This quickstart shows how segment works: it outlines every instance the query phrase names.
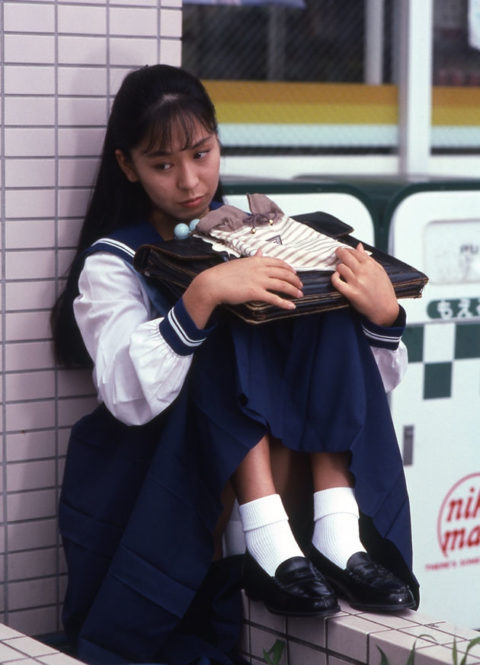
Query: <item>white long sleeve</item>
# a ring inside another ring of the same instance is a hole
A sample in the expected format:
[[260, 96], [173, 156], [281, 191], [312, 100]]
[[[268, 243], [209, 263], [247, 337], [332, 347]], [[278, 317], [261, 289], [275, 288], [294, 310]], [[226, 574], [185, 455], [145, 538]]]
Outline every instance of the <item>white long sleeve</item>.
[[[194, 351], [206, 338], [208, 331], [197, 330], [180, 300], [166, 317], [156, 317], [139, 275], [123, 260], [110, 252], [97, 252], [87, 258], [79, 280], [79, 295], [74, 302], [75, 317], [88, 351], [94, 363], [93, 378], [99, 398], [116, 418], [129, 425], [144, 424], [165, 410], [178, 396], [190, 367]], [[372, 346], [372, 352], [379, 368], [386, 391], [390, 391], [401, 381], [407, 365], [406, 349], [401, 340], [396, 349]]]
[[386, 394], [390, 392], [400, 383], [404, 376], [408, 365], [408, 355], [407, 348], [401, 340], [397, 349], [393, 350], [376, 347], [371, 347], [372, 352], [378, 367], [383, 383]]
[[400, 308], [399, 317], [392, 327], [385, 327], [376, 325], [362, 317], [362, 325], [363, 331], [369, 343], [380, 373], [383, 382], [384, 388], [387, 393], [391, 392], [401, 381], [406, 371], [408, 363], [408, 354], [407, 349], [401, 338], [405, 327], [406, 317], [404, 309]]
[[[88, 351], [94, 363], [93, 379], [100, 398], [115, 417], [128, 425], [138, 425], [149, 421], [170, 405], [179, 394], [192, 360], [192, 352], [206, 336], [198, 336], [189, 346], [179, 339], [177, 344], [171, 342], [175, 334], [186, 334], [181, 329], [174, 332], [166, 319], [154, 317], [149, 300], [140, 278], [126, 262], [111, 253], [99, 252], [87, 257], [79, 282], [79, 295], [74, 302], [75, 317]], [[163, 320], [170, 329], [169, 335], [162, 334], [159, 327]]]

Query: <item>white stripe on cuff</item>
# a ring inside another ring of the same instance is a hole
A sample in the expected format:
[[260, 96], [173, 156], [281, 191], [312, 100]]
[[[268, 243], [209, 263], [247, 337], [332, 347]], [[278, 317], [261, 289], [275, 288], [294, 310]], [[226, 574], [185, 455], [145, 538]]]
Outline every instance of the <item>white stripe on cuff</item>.
[[368, 328], [362, 324], [362, 329], [367, 336], [377, 341], [391, 343], [396, 343], [400, 341], [402, 335], [389, 335], [376, 333], [372, 331]]
[[173, 308], [168, 312], [167, 317], [172, 327], [182, 342], [187, 346], [194, 347], [198, 347], [206, 340], [205, 336], [197, 340], [190, 337], [188, 335], [183, 328], [177, 318]]

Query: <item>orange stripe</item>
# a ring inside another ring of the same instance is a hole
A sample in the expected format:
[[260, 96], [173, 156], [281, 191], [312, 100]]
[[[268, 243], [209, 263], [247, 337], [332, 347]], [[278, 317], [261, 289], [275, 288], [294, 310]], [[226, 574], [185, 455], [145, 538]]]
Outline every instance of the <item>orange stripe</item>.
[[397, 122], [396, 86], [367, 86], [360, 84], [337, 84], [233, 81], [204, 81], [205, 85], [217, 109], [219, 121], [225, 123], [289, 123], [310, 124], [334, 123], [355, 124], [361, 123], [388, 124]]
[[432, 101], [433, 109], [432, 115], [434, 125], [480, 125], [480, 88], [476, 87], [437, 87], [433, 89], [433, 97]]
[[[361, 84], [300, 83], [247, 81], [227, 81], [209, 80], [204, 83], [216, 106], [220, 123], [247, 123], [349, 124], [398, 124], [397, 87], [392, 85], [372, 86]], [[434, 87], [432, 93], [432, 125], [480, 125], [480, 87]]]
[[397, 96], [396, 86], [387, 85], [381, 86], [369, 86], [362, 84], [333, 84], [311, 83], [268, 82], [250, 81], [204, 81], [205, 86], [211, 95], [219, 102], [232, 102], [243, 103], [247, 100], [268, 103], [328, 103], [332, 104], [349, 103], [353, 100], [356, 104], [365, 103], [395, 104]]

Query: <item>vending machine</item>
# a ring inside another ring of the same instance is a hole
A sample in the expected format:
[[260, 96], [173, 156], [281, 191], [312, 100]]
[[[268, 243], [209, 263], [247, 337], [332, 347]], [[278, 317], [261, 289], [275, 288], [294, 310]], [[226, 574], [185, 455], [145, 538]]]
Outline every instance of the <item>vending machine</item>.
[[389, 252], [426, 273], [430, 279], [420, 299], [403, 301], [407, 314], [408, 326], [404, 337], [409, 353], [409, 365], [405, 378], [390, 396], [392, 415], [403, 456], [411, 504], [415, 572], [420, 584], [420, 611], [476, 629], [480, 629], [480, 183], [430, 183], [404, 186], [389, 209]]

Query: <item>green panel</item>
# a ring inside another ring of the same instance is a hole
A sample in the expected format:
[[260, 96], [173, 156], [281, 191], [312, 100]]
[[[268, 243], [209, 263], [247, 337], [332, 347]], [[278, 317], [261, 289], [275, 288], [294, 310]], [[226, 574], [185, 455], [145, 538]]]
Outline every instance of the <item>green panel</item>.
[[346, 182], [336, 182], [332, 180], [313, 179], [309, 180], [273, 180], [258, 178], [246, 178], [248, 177], [237, 178], [230, 176], [221, 179], [222, 191], [224, 195], [234, 195], [250, 193], [279, 194], [332, 193], [341, 193], [348, 194], [360, 200], [374, 218], [372, 205], [370, 199], [362, 190], [355, 186]]
[[409, 363], [414, 362], [423, 362], [424, 340], [424, 325], [420, 326], [408, 326], [403, 334], [402, 339], [408, 350], [408, 359]]
[[455, 345], [455, 359], [480, 358], [480, 324], [457, 324], [456, 328]]
[[232, 176], [222, 178], [224, 195], [241, 194], [255, 192], [267, 194], [284, 193], [313, 193], [338, 192], [349, 193], [361, 200], [370, 213], [374, 226], [376, 247], [384, 251], [388, 251], [388, 236], [392, 216], [402, 200], [419, 192], [450, 191], [480, 191], [480, 179], [465, 180], [424, 178], [413, 179], [399, 176], [369, 176], [364, 178], [353, 176], [338, 176], [334, 179], [324, 179], [320, 176], [308, 175], [296, 180], [277, 180], [266, 178], [243, 178]]
[[348, 178], [347, 182], [360, 190], [369, 198], [372, 211], [372, 216], [375, 220], [376, 239], [375, 243], [378, 248], [387, 251], [389, 231], [392, 217], [395, 211], [403, 200], [408, 197], [420, 192], [469, 191], [480, 191], [480, 179], [473, 179], [455, 180], [454, 178], [447, 180], [440, 178], [428, 178], [418, 177], [418, 179], [399, 176], [372, 176], [363, 178]]
[[424, 367], [424, 399], [430, 399], [451, 397], [452, 369], [452, 362], [444, 362], [442, 363], [426, 363]]

